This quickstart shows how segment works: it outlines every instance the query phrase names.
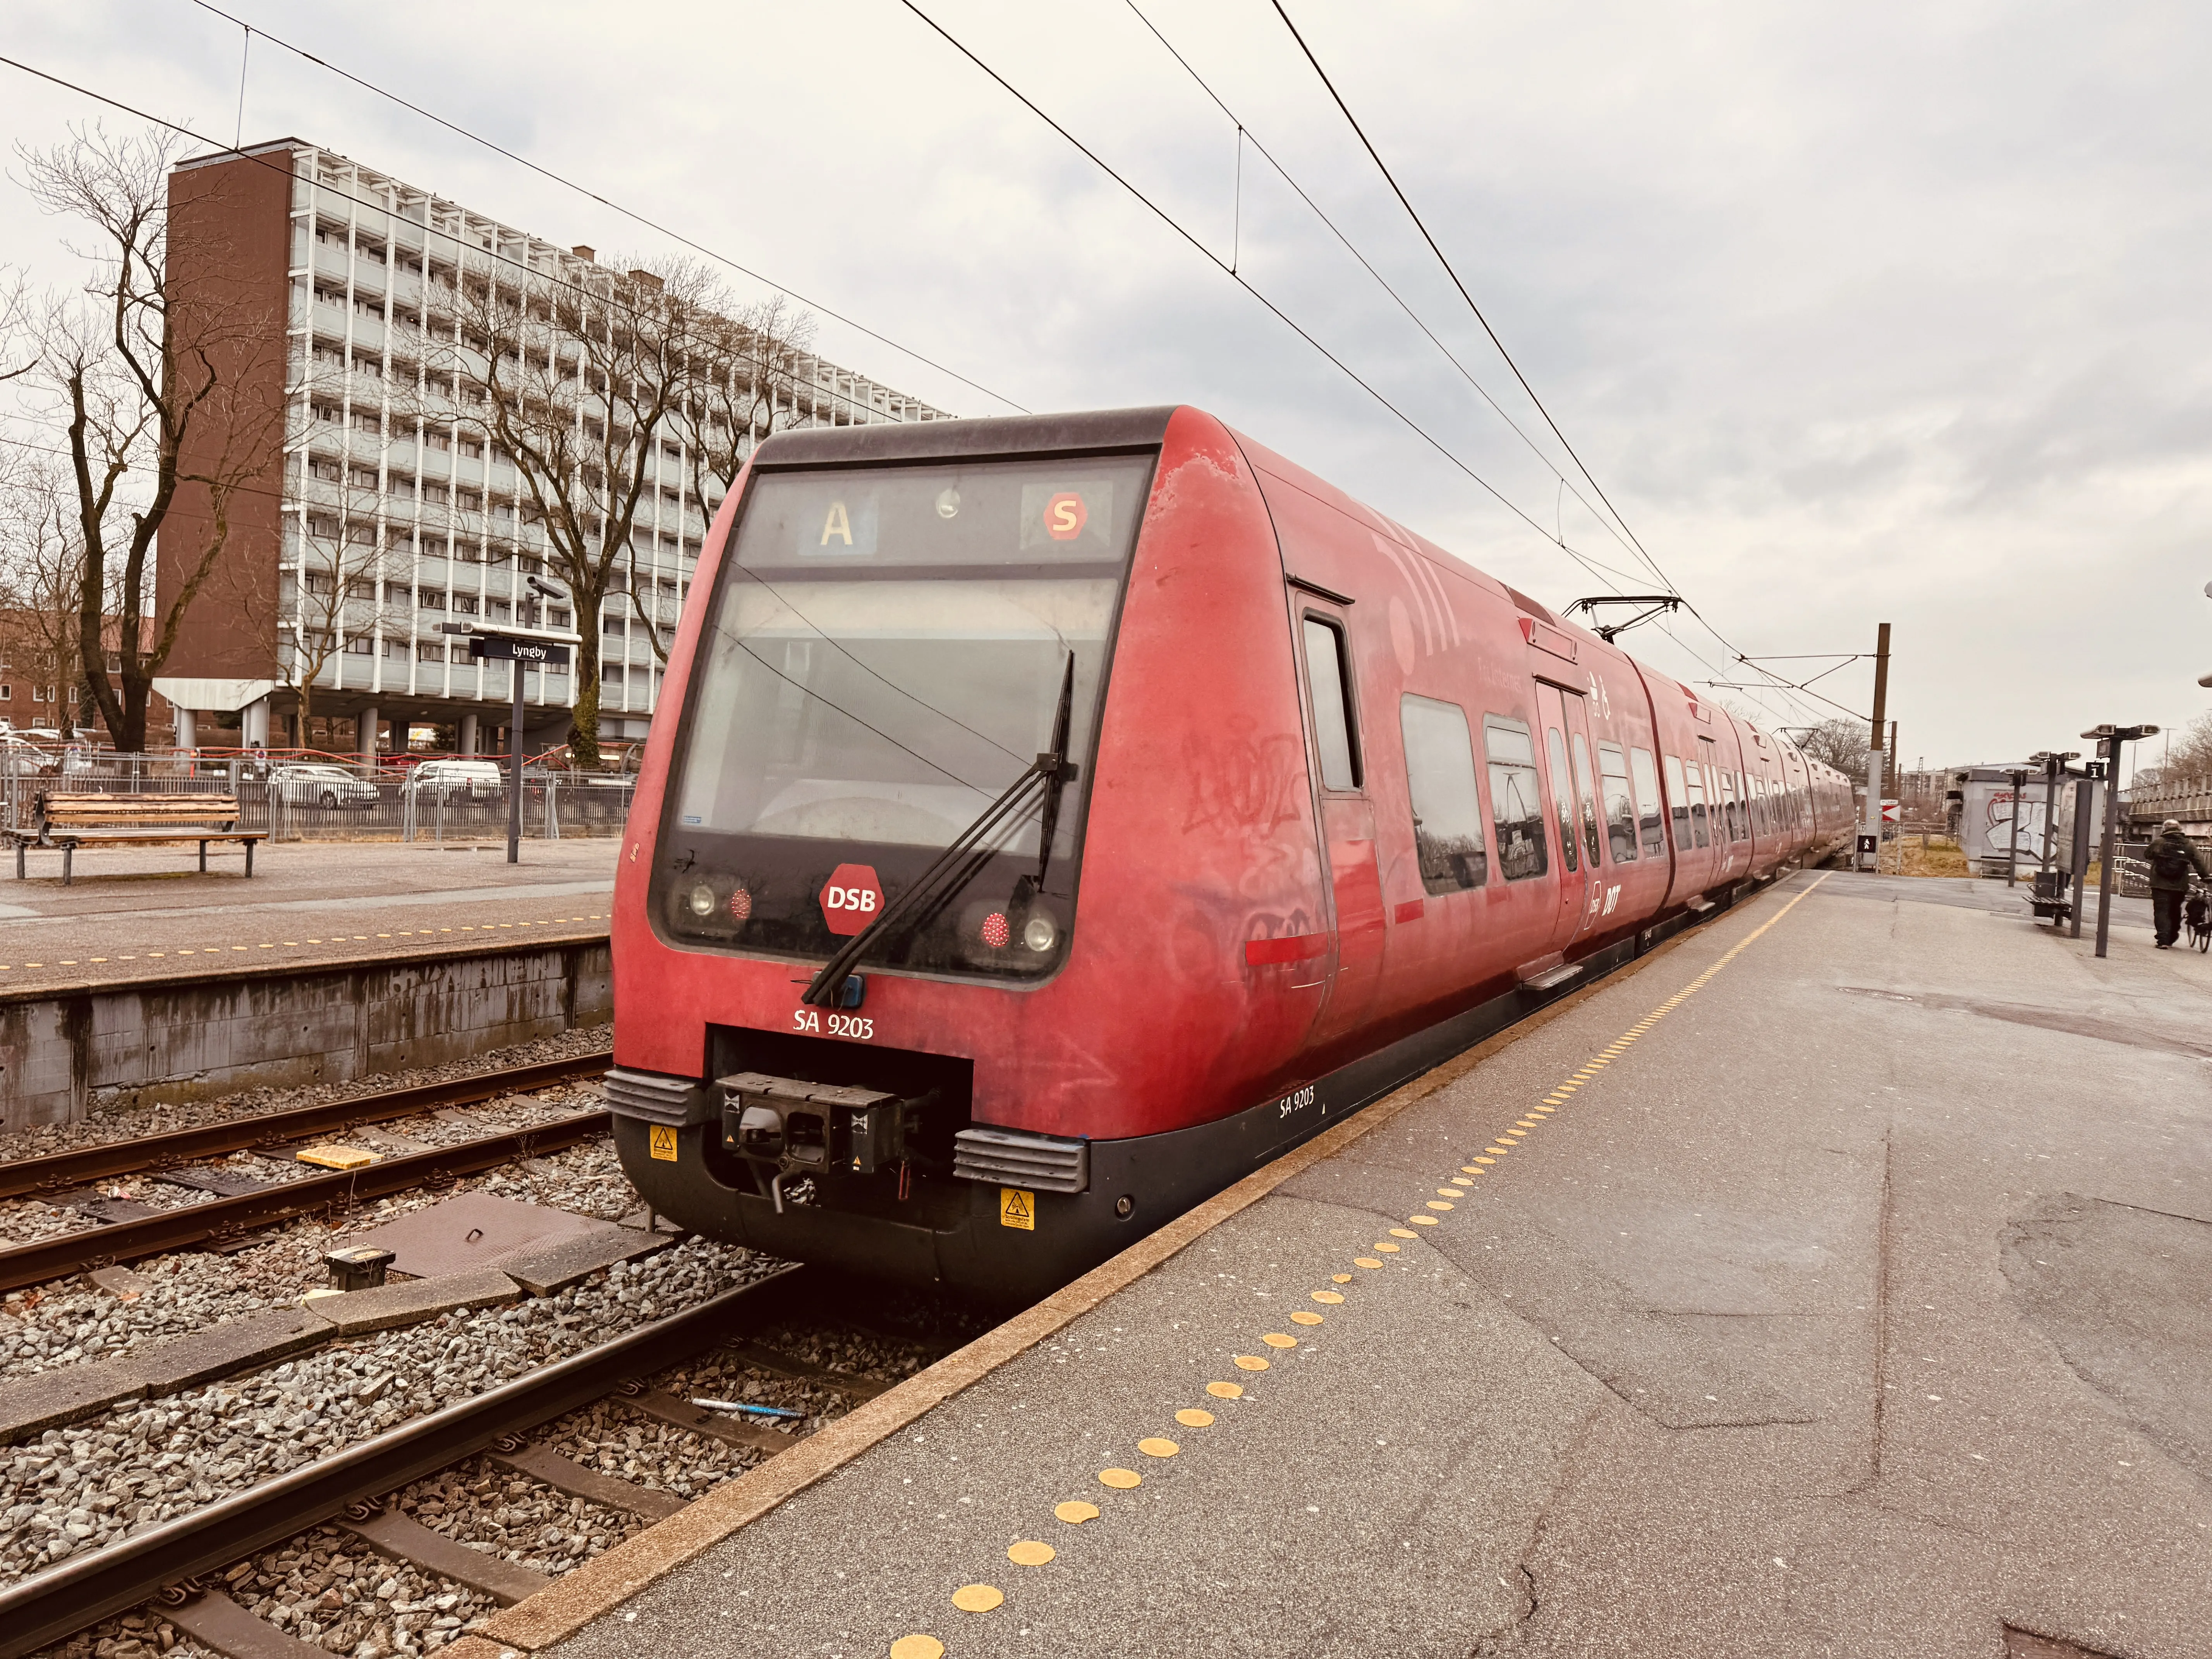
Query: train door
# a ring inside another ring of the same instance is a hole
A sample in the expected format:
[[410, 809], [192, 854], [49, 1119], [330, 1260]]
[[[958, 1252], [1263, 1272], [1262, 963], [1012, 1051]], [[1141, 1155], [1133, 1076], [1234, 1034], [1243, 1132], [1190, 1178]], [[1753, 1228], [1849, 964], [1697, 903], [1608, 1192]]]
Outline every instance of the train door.
[[1560, 853], [1558, 872], [1559, 905], [1553, 939], [1553, 948], [1563, 950], [1587, 931], [1603, 906], [1604, 872], [1601, 858], [1601, 839], [1585, 702], [1582, 694], [1540, 681], [1536, 686], [1539, 720]]
[[1329, 869], [1335, 949], [1329, 961], [1329, 982], [1311, 1036], [1317, 1042], [1355, 1028], [1368, 1012], [1379, 981], [1386, 931], [1372, 803], [1367, 793], [1349, 631], [1341, 613], [1307, 602], [1298, 607], [1298, 641], [1320, 823]]

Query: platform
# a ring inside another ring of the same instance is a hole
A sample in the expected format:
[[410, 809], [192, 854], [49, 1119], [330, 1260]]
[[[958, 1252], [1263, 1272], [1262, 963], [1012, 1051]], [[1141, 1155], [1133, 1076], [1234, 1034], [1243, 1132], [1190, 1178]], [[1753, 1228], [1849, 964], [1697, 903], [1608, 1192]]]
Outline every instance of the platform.
[[472, 849], [459, 843], [286, 842], [264, 845], [250, 881], [239, 849], [210, 848], [208, 873], [198, 872], [191, 848], [88, 849], [78, 860], [75, 884], [62, 887], [58, 856], [33, 861], [32, 879], [0, 881], [0, 991], [167, 978], [266, 960], [320, 966], [392, 957], [495, 938], [604, 939], [619, 840], [526, 841], [519, 865], [506, 864], [503, 844]]
[[[2036, 928], [1990, 884], [1802, 874], [1595, 988], [1439, 1088], [1404, 1091], [1297, 1156], [1291, 1177], [949, 1398], [778, 1503], [763, 1502], [774, 1463], [493, 1623], [471, 1655], [557, 1647], [564, 1659], [764, 1653], [845, 1656], [1168, 1655], [1957, 1656], [2044, 1652], [2007, 1628], [2140, 1659], [2203, 1654], [2212, 1641], [2212, 1434], [2203, 1286], [2212, 1275], [2212, 1145], [2204, 1073], [2212, 964], [2118, 928], [2109, 961]], [[994, 1611], [963, 1612], [953, 1595], [977, 1584], [1004, 1594]], [[868, 1408], [929, 1398], [930, 1373]], [[1077, 1525], [1054, 1516], [1070, 1501], [1101, 1511]]]

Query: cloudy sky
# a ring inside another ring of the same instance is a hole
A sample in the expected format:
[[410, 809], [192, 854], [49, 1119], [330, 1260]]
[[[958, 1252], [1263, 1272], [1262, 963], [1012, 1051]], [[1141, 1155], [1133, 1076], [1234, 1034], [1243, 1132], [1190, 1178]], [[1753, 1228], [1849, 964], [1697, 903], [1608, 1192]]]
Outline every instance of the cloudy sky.
[[[2212, 704], [2195, 678], [2212, 668], [2212, 15], [2179, 4], [1487, 6], [1285, 0], [1294, 19], [1516, 362], [1636, 536], [1705, 619], [1632, 636], [1656, 665], [1693, 682], [1757, 679], [1731, 656], [1869, 651], [1878, 621], [1896, 624], [1891, 699], [1907, 763], [1998, 758], [2057, 745], [2106, 719], [2183, 726]], [[1502, 578], [1555, 603], [1656, 580], [1576, 494], [1595, 500], [1399, 205], [1267, 0], [1139, 0], [1187, 70], [1125, 0], [918, 0], [919, 5], [1419, 424], [1413, 431], [896, 0], [813, 0], [804, 5], [384, 0], [372, 8], [224, 0], [224, 9], [697, 241], [953, 372], [824, 318], [824, 355], [963, 415], [1184, 400], [1202, 405]], [[555, 240], [652, 257], [676, 252], [664, 237], [258, 38], [245, 60], [244, 138], [307, 137]], [[228, 143], [238, 128], [243, 29], [189, 0], [14, 0], [0, 11], [0, 53]], [[51, 144], [76, 120], [131, 118], [1, 66], [0, 127], [15, 144]], [[0, 262], [68, 281], [67, 232], [0, 184]], [[1272, 155], [1464, 366], [1454, 367], [1234, 124]], [[1835, 712], [1820, 702], [1730, 692], [1774, 725]], [[1870, 703], [1870, 670], [1850, 664], [1817, 688], [1852, 710]]]

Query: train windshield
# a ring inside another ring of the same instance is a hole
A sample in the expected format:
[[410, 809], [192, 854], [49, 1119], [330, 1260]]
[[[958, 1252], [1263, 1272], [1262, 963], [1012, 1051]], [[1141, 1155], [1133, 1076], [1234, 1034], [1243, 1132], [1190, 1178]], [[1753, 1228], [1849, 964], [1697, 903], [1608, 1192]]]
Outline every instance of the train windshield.
[[1149, 456], [765, 473], [752, 484], [702, 639], [663, 843], [684, 870], [663, 859], [656, 912], [672, 933], [770, 953], [825, 956], [927, 867], [1048, 748], [1073, 664], [1067, 745], [1077, 772], [1059, 791], [1050, 849], [1039, 845], [1046, 805], [1040, 798], [984, 842], [958, 890], [872, 951], [866, 963], [1017, 976], [1046, 971], [1064, 958], [1107, 649], [1151, 471]]

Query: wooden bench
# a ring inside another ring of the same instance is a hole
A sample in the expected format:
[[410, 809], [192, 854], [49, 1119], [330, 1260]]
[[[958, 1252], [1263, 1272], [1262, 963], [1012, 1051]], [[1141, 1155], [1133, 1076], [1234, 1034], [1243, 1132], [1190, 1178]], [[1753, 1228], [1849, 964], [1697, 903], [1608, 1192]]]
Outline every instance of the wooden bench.
[[18, 879], [26, 878], [26, 854], [30, 848], [58, 848], [63, 852], [64, 886], [72, 881], [74, 851], [81, 845], [198, 842], [199, 872], [207, 870], [207, 848], [210, 842], [236, 842], [245, 847], [246, 878], [252, 877], [254, 847], [268, 832], [236, 829], [240, 807], [235, 796], [224, 793], [131, 793], [56, 790], [37, 795], [35, 827], [6, 831], [15, 848]]

